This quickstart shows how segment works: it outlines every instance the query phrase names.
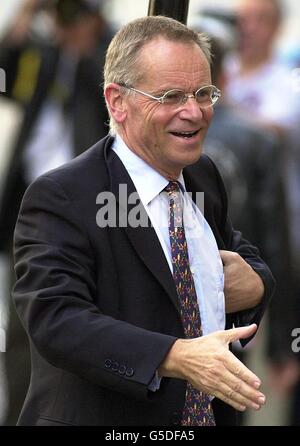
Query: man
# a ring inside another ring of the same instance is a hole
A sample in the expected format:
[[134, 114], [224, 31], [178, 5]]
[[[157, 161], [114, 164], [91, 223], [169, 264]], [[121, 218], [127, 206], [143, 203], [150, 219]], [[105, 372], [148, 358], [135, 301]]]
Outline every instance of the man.
[[[15, 248], [17, 281], [14, 291], [15, 303], [30, 337], [32, 356], [32, 379], [19, 425], [168, 425], [172, 424], [195, 425], [235, 424], [235, 410], [258, 409], [266, 402], [258, 378], [232, 355], [228, 348], [230, 342], [241, 338], [243, 344], [253, 335], [257, 324], [273, 291], [273, 279], [267, 267], [258, 256], [258, 251], [233, 230], [227, 217], [226, 196], [220, 176], [211, 161], [204, 157], [198, 162], [204, 137], [212, 116], [212, 106], [220, 93], [211, 84], [208, 41], [174, 20], [160, 17], [146, 17], [132, 22], [119, 31], [109, 46], [105, 67], [105, 95], [111, 118], [112, 137], [107, 137], [71, 163], [37, 180], [25, 194], [15, 234]], [[203, 190], [205, 197], [205, 218], [189, 197], [184, 196], [183, 225], [181, 195], [184, 190], [193, 193]], [[226, 303], [223, 292], [223, 269], [218, 247], [223, 250]], [[225, 305], [227, 314], [226, 323], [230, 330], [225, 330]]]
[[[99, 2], [92, 0], [58, 0], [46, 2], [28, 0], [25, 3], [0, 45], [0, 66], [5, 68], [8, 77], [7, 90], [7, 97], [16, 103], [24, 110], [24, 118], [17, 135], [14, 135], [11, 151], [1, 190], [0, 205], [0, 258], [10, 259], [11, 255], [13, 233], [22, 197], [28, 185], [43, 173], [70, 160], [107, 134], [107, 111], [99, 87], [104, 60], [104, 53], [112, 35], [99, 13]], [[15, 425], [29, 385], [30, 367], [29, 349], [26, 336], [13, 307], [8, 304], [10, 293], [4, 292], [4, 302], [1, 306], [4, 314], [3, 327], [6, 332], [6, 353], [1, 355], [1, 361], [4, 365], [4, 375], [8, 383], [8, 408], [3, 419], [4, 425]], [[33, 32], [36, 17], [46, 5], [55, 6], [55, 10], [48, 11], [48, 19], [56, 17], [52, 38], [45, 39]]]

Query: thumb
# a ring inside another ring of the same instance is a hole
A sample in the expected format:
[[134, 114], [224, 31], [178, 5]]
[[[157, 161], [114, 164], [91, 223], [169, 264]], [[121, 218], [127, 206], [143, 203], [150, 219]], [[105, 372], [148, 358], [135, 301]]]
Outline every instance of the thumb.
[[244, 339], [249, 337], [253, 335], [256, 331], [258, 327], [257, 326], [256, 324], [251, 324], [251, 325], [227, 330], [225, 331], [226, 337], [226, 339], [228, 343], [234, 342], [240, 339]]

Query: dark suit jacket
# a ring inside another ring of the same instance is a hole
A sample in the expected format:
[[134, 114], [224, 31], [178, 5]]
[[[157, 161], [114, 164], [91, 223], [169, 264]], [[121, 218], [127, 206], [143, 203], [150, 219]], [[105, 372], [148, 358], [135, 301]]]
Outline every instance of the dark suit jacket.
[[[17, 309], [30, 337], [32, 358], [32, 376], [29, 390], [19, 421], [19, 425], [54, 425], [58, 424], [85, 425], [168, 425], [180, 422], [180, 416], [184, 403], [186, 382], [175, 379], [163, 379], [159, 390], [153, 393], [147, 389], [157, 369], [176, 338], [184, 336], [174, 281], [156, 234], [154, 228], [98, 228], [95, 215], [100, 208], [95, 199], [100, 192], [111, 191], [118, 197], [119, 184], [128, 184], [128, 195], [135, 190], [133, 184], [120, 160], [110, 149], [113, 140], [109, 136], [68, 164], [41, 177], [29, 187], [24, 197], [15, 233], [15, 252], [17, 281], [13, 294]], [[271, 273], [258, 255], [258, 251], [233, 230], [227, 216], [226, 194], [218, 172], [209, 158], [203, 156], [197, 164], [184, 170], [187, 191], [205, 191], [205, 215], [215, 235], [219, 248], [238, 251], [262, 277], [266, 290], [263, 302], [256, 308], [233, 315], [227, 322], [228, 326], [259, 322], [274, 285]], [[235, 424], [234, 411], [216, 399], [214, 403], [217, 424]]]

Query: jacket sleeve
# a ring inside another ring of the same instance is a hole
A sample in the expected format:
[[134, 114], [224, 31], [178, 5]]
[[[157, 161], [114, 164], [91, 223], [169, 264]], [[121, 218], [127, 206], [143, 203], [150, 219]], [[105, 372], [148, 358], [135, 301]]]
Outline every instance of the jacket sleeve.
[[[95, 296], [101, 294], [101, 287], [96, 287], [96, 269], [93, 251], [86, 228], [83, 223], [84, 219], [76, 205], [55, 180], [45, 175], [31, 185], [24, 196], [15, 232], [15, 268], [17, 280], [14, 288], [13, 295], [17, 310], [32, 343], [43, 358], [56, 367], [66, 370], [95, 384], [127, 394], [138, 399], [155, 398], [147, 389], [157, 369], [174, 342], [176, 338], [146, 330], [101, 313], [95, 303]], [[116, 373], [115, 367], [120, 369], [120, 373]], [[99, 265], [97, 265], [97, 274], [99, 277]]]
[[[236, 252], [245, 260], [262, 279], [264, 286], [264, 294], [260, 303], [255, 307], [232, 314], [231, 322], [236, 327], [248, 325], [254, 323], [259, 325], [262, 318], [275, 290], [275, 281], [271, 272], [265, 262], [261, 259], [259, 250], [250, 244], [247, 240], [243, 239], [242, 234], [238, 231], [234, 231], [228, 218], [226, 230], [230, 235], [226, 249]], [[242, 339], [240, 343], [244, 344], [245, 343]]]

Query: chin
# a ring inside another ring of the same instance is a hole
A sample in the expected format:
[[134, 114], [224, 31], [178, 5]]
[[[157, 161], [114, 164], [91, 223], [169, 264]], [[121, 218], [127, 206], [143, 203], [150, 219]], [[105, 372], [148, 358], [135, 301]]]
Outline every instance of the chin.
[[186, 153], [183, 160], [185, 166], [191, 165], [196, 163], [200, 158], [202, 154], [202, 147], [198, 148], [192, 151], [189, 152], [191, 153]]

